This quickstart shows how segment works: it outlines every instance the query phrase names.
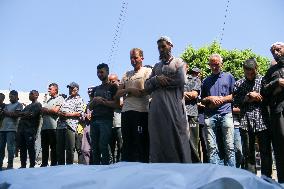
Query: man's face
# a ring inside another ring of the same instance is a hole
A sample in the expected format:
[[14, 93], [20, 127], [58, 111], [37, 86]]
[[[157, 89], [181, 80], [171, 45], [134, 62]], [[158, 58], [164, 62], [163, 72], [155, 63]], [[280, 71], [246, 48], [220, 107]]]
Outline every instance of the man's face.
[[104, 68], [100, 69], [97, 69], [97, 75], [100, 80], [103, 81], [107, 80], [108, 76], [108, 73], [106, 69]]
[[109, 79], [108, 77], [110, 83], [119, 85], [119, 81], [117, 75], [114, 75], [113, 74], [109, 75]]
[[57, 95], [58, 91], [58, 89], [54, 86], [50, 86], [48, 89], [49, 95], [52, 96], [52, 97]]
[[280, 57], [284, 57], [284, 46], [282, 45], [275, 45], [271, 48], [271, 52], [273, 56], [276, 61], [279, 61]]
[[220, 59], [216, 57], [213, 58], [209, 60], [209, 65], [211, 70], [213, 74], [217, 74], [221, 71], [222, 65], [222, 63]]
[[11, 103], [14, 103], [18, 101], [18, 96], [17, 95], [9, 94], [9, 98]]
[[29, 95], [29, 100], [31, 101], [35, 101], [38, 97], [38, 95], [36, 93], [32, 92], [30, 92]]
[[171, 50], [172, 46], [165, 41], [159, 41], [158, 44], [158, 48], [160, 56], [160, 60], [166, 61], [170, 59], [169, 58], [171, 57]]
[[140, 56], [139, 51], [136, 51], [134, 50], [130, 52], [130, 56], [131, 64], [134, 68], [135, 70], [139, 70], [142, 65], [143, 59], [145, 58], [141, 57], [141, 54]]
[[77, 96], [78, 94], [79, 89], [76, 87], [69, 87], [69, 95], [72, 96]]
[[245, 78], [250, 81], [254, 80], [256, 76], [257, 72], [257, 70], [256, 69], [252, 69], [244, 68], [244, 70]]

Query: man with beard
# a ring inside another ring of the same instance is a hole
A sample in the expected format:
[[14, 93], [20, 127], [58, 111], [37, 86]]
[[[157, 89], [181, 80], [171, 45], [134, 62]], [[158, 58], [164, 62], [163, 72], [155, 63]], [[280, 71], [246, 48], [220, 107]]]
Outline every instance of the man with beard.
[[116, 96], [121, 97], [123, 96], [124, 100], [122, 110], [122, 134], [123, 140], [122, 157], [122, 161], [128, 161], [132, 162], [134, 161], [145, 162], [143, 163], [149, 162], [149, 145], [148, 122], [148, 117], [149, 95], [144, 92], [144, 84], [146, 80], [150, 75], [152, 70], [150, 68], [142, 67], [142, 63], [144, 58], [142, 49], [137, 48], [133, 48], [130, 52], [130, 58], [131, 64], [134, 69], [125, 73], [122, 79], [122, 83]]
[[101, 85], [97, 86], [93, 89], [93, 99], [90, 101], [89, 106], [92, 111], [92, 121], [90, 130], [91, 140], [91, 145], [93, 157], [93, 163], [97, 165], [101, 164], [106, 165], [110, 163], [110, 155], [109, 146], [111, 142], [112, 130], [113, 123], [114, 109], [119, 107], [119, 101], [113, 99], [117, 91], [117, 85], [110, 83], [108, 78], [109, 72], [109, 68], [107, 64], [103, 63], [97, 66], [97, 74], [98, 78], [102, 81]]
[[191, 151], [189, 141], [188, 125], [186, 117], [184, 98], [185, 70], [184, 68], [185, 64], [182, 59], [173, 57], [171, 51], [173, 45], [169, 37], [164, 36], [158, 39], [157, 43], [160, 56], [160, 62], [155, 65], [153, 69], [150, 77], [145, 83], [145, 89], [152, 97], [149, 113], [149, 127], [150, 149], [150, 162], [157, 163], [187, 163], [191, 162]]
[[272, 45], [270, 50], [274, 58], [277, 63], [269, 68], [267, 72], [262, 81], [262, 85], [261, 94], [264, 98], [264, 101], [268, 103], [270, 109], [271, 119], [272, 142], [276, 161], [276, 165], [278, 180], [279, 183], [284, 183], [284, 135], [284, 89], [283, 91], [284, 83], [284, 42], [277, 42]]

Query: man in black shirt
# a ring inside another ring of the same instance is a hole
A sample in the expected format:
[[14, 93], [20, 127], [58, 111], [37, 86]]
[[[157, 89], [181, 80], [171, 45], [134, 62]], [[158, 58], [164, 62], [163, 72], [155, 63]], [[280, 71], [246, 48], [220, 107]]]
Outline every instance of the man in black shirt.
[[283, 144], [284, 138], [284, 80], [284, 42], [277, 42], [272, 45], [270, 50], [277, 64], [270, 67], [262, 81], [262, 85], [261, 94], [264, 98], [264, 99], [268, 104], [270, 109], [271, 119], [272, 142], [276, 161], [277, 174], [279, 183], [284, 183], [284, 142]]
[[89, 106], [92, 111], [92, 121], [90, 131], [91, 141], [91, 145], [93, 157], [93, 161], [92, 163], [97, 165], [102, 164], [110, 164], [110, 156], [109, 147], [111, 140], [113, 120], [114, 113], [114, 109], [119, 107], [119, 100], [114, 100], [114, 97], [117, 91], [117, 85], [110, 83], [108, 78], [109, 72], [109, 68], [107, 64], [102, 63], [97, 66], [97, 74], [98, 78], [102, 81], [102, 85], [96, 86], [93, 90], [93, 99], [90, 101]]
[[30, 166], [32, 169], [35, 165], [35, 155], [36, 157], [35, 148], [35, 144], [36, 136], [40, 120], [41, 109], [42, 107], [41, 103], [37, 102], [38, 97], [39, 95], [38, 91], [34, 90], [32, 90], [29, 94], [29, 99], [32, 103], [25, 107], [20, 114], [21, 117], [18, 128], [18, 135], [20, 152], [21, 168], [26, 168], [27, 155], [27, 151], [28, 151], [30, 162]]

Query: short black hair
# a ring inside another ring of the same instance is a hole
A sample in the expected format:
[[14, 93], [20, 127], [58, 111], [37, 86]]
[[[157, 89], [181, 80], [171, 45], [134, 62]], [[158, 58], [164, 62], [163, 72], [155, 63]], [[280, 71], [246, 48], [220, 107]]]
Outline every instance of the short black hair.
[[109, 68], [108, 64], [104, 63], [102, 63], [98, 65], [97, 68], [98, 69], [102, 69], [102, 68], [106, 69], [107, 72], [109, 72]]
[[30, 94], [37, 94], [35, 95], [39, 96], [39, 92], [36, 90], [32, 90], [31, 89]]
[[58, 84], [56, 83], [52, 83], [48, 85], [50, 86], [48, 87], [50, 87], [54, 86], [56, 89], [58, 94]]
[[18, 92], [15, 90], [11, 90], [9, 94], [12, 95], [18, 96]]
[[3, 100], [5, 99], [5, 94], [1, 93], [0, 94], [0, 99], [4, 99]]
[[243, 64], [243, 67], [246, 69], [257, 69], [257, 63], [255, 59], [253, 58], [249, 58], [251, 59], [247, 59]]

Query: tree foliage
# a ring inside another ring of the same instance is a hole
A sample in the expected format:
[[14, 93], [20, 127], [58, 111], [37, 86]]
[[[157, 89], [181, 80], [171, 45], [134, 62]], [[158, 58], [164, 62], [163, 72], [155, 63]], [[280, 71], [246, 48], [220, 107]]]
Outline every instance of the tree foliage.
[[201, 71], [203, 77], [208, 76], [211, 72], [208, 63], [209, 56], [214, 53], [217, 53], [221, 55], [223, 59], [223, 71], [229, 72], [237, 79], [241, 79], [244, 75], [242, 65], [244, 61], [250, 58], [255, 58], [258, 64], [258, 71], [260, 75], [264, 75], [268, 68], [270, 62], [268, 58], [253, 53], [251, 49], [240, 50], [236, 49], [230, 50], [223, 49], [218, 42], [214, 41], [212, 44], [200, 48], [196, 50], [190, 45], [182, 54], [181, 57], [185, 62], [187, 62], [190, 68], [197, 67], [202, 70]]

